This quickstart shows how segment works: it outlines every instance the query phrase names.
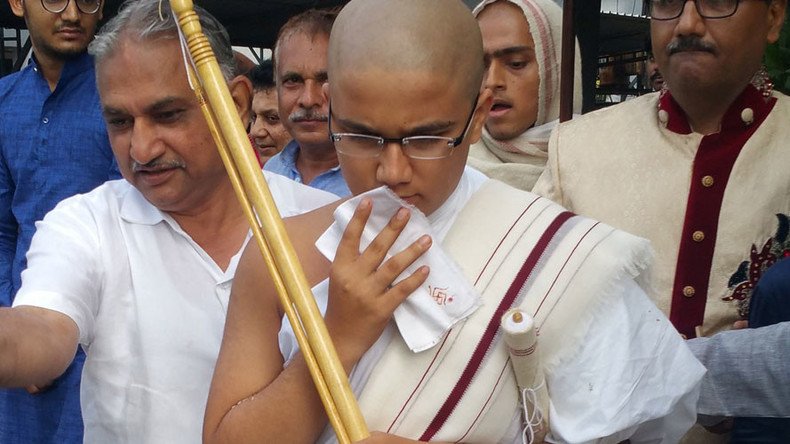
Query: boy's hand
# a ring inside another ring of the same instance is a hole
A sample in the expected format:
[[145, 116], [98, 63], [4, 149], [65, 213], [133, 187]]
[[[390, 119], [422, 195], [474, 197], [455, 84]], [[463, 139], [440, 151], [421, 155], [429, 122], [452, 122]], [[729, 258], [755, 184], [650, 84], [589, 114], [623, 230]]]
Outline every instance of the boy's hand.
[[408, 222], [411, 213], [405, 208], [401, 208], [364, 251], [360, 253], [360, 240], [372, 209], [371, 199], [363, 199], [346, 228], [337, 250], [330, 272], [329, 289], [329, 298], [326, 316], [327, 325], [336, 344], [340, 344], [351, 353], [350, 357], [355, 363], [378, 338], [397, 307], [426, 280], [429, 272], [427, 265], [422, 267], [405, 279], [393, 286], [393, 281], [431, 246], [431, 237], [423, 236], [404, 250], [385, 260], [386, 254]]

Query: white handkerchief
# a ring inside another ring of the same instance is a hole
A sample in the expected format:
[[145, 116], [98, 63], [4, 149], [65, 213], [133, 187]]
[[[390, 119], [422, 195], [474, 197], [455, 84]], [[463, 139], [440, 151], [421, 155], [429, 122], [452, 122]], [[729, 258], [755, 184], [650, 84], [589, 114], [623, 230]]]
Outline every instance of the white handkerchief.
[[364, 250], [387, 224], [399, 208], [408, 207], [411, 211], [409, 222], [399, 236], [388, 253], [387, 258], [403, 250], [424, 234], [431, 235], [434, 240], [432, 247], [396, 278], [395, 283], [405, 279], [421, 266], [429, 265], [430, 272], [426, 282], [411, 295], [394, 311], [394, 318], [401, 335], [408, 346], [414, 352], [424, 351], [434, 346], [452, 326], [475, 311], [482, 303], [481, 296], [467, 280], [455, 262], [449, 258], [436, 241], [427, 218], [416, 208], [401, 200], [387, 187], [381, 187], [350, 199], [335, 210], [334, 215], [335, 221], [316, 242], [316, 247], [328, 260], [333, 260], [344, 231], [361, 199], [367, 197], [372, 199], [373, 209], [363, 233], [360, 244], [360, 252]]

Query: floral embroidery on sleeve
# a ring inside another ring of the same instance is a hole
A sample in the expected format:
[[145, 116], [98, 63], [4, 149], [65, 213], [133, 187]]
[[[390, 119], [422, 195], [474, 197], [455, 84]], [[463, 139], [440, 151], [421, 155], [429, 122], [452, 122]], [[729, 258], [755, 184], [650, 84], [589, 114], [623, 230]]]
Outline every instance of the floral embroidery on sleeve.
[[790, 256], [790, 216], [782, 214], [776, 214], [778, 221], [778, 227], [775, 235], [766, 241], [762, 248], [752, 245], [749, 260], [744, 261], [739, 265], [738, 269], [730, 278], [728, 283], [729, 293], [721, 299], [728, 302], [736, 301], [739, 315], [743, 318], [748, 318], [749, 302], [754, 289], [765, 270], [774, 264], [778, 260]]

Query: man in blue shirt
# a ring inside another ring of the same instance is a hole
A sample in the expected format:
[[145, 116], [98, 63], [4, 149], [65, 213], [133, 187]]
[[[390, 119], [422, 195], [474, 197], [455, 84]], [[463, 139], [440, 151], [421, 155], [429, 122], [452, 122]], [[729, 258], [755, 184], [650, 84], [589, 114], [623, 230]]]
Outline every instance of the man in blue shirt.
[[327, 97], [323, 89], [327, 81], [327, 56], [329, 35], [336, 14], [327, 11], [309, 10], [290, 19], [280, 30], [274, 52], [275, 75], [277, 84], [279, 113], [287, 130], [294, 139], [279, 153], [266, 162], [264, 169], [290, 178], [298, 182], [342, 196], [349, 196], [350, 192], [342, 175], [333, 143], [329, 139], [327, 119], [329, 110]]
[[[102, 13], [102, 2], [98, 0], [80, 0], [40, 1], [8, 0], [12, 11], [25, 19], [32, 44], [34, 57], [29, 65], [20, 72], [0, 79], [0, 306], [10, 306], [20, 285], [20, 274], [26, 267], [25, 257], [37, 222], [60, 201], [75, 194], [86, 192], [111, 178], [121, 177], [113, 158], [100, 109], [92, 58], [85, 53]], [[82, 442], [82, 424], [79, 402], [79, 380], [84, 355], [80, 351], [68, 371], [49, 387], [31, 387], [28, 391], [41, 393], [32, 395], [23, 390], [0, 390], [0, 443]]]

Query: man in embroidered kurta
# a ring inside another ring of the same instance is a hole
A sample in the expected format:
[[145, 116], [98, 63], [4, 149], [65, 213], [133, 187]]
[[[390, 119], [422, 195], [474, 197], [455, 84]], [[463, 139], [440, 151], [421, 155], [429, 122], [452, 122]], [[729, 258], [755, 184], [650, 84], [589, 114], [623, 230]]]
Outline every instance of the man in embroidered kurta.
[[327, 11], [308, 10], [290, 19], [280, 30], [274, 52], [274, 65], [280, 115], [286, 128], [293, 139], [281, 151], [266, 162], [264, 169], [287, 177], [298, 182], [333, 193], [342, 197], [350, 194], [339, 166], [336, 152], [332, 143], [327, 137], [328, 102], [323, 89], [327, 79], [327, 46], [335, 14]]
[[[297, 250], [340, 357], [356, 393], [370, 429], [380, 431], [370, 442], [397, 440], [493, 442], [520, 442], [522, 426], [518, 391], [498, 326], [504, 310], [517, 305], [536, 317], [541, 333], [541, 351], [551, 402], [549, 414], [553, 439], [566, 442], [589, 442], [604, 437], [617, 441], [675, 442], [693, 422], [695, 400], [702, 369], [666, 319], [633, 280], [650, 260], [646, 241], [570, 213], [550, 201], [485, 178], [465, 164], [470, 143], [478, 138], [491, 101], [491, 91], [479, 89], [484, 72], [481, 35], [472, 15], [458, 0], [353, 0], [340, 13], [330, 40], [330, 133], [354, 199], [287, 221]], [[203, 430], [206, 442], [260, 442], [275, 436], [287, 442], [325, 442], [333, 438], [302, 357], [294, 345], [290, 324], [280, 325], [282, 316], [259, 253], [251, 247], [240, 261], [220, 358], [217, 365]], [[455, 304], [471, 302], [471, 310], [454, 313]], [[468, 282], [469, 292], [458, 281]]]
[[[493, 92], [493, 104], [486, 121], [481, 140], [471, 146], [468, 163], [488, 176], [529, 192], [546, 166], [547, 146], [550, 132], [557, 125], [559, 116], [559, 93], [562, 10], [553, 0], [485, 0], [474, 9], [482, 32], [487, 70], [485, 86]], [[579, 54], [577, 49], [574, 110], [579, 113], [581, 106], [581, 84]]]
[[[114, 162], [101, 114], [92, 59], [86, 50], [102, 14], [103, 1], [48, 2], [9, 0], [9, 5], [16, 16], [23, 17], [30, 34], [33, 52], [30, 64], [19, 72], [0, 79], [0, 307], [11, 306], [20, 284], [20, 275], [27, 265], [25, 257], [35, 230], [35, 224], [60, 201], [75, 194], [87, 192], [108, 180], [121, 177]], [[22, 389], [0, 390], [0, 442], [58, 442], [77, 443], [82, 441], [82, 424], [79, 408], [79, 383], [84, 354], [80, 351], [69, 369], [45, 391], [32, 395]]]
[[728, 0], [720, 2], [650, 2], [653, 53], [666, 81], [664, 90], [580, 118], [559, 127], [549, 143], [549, 165], [534, 190], [580, 214], [584, 214], [650, 240], [657, 252], [650, 295], [682, 334], [690, 338], [726, 330], [745, 317], [748, 297], [764, 269], [787, 249], [786, 223], [790, 208], [790, 175], [784, 166], [790, 154], [790, 98], [773, 91], [759, 66], [767, 43], [777, 40], [785, 15], [787, 0], [747, 1]]
[[[112, 147], [125, 179], [108, 182], [91, 192], [64, 200], [39, 223], [14, 308], [0, 308], [0, 387], [43, 386], [64, 371], [79, 345], [87, 352], [80, 392], [86, 443], [199, 443], [200, 426], [214, 362], [218, 353], [227, 302], [235, 267], [249, 230], [195, 96], [187, 82], [175, 21], [165, 9], [161, 20], [159, 0], [135, 0], [129, 3], [90, 46], [97, 63], [97, 81]], [[335, 196], [272, 174], [268, 179], [279, 209], [289, 216], [331, 202]], [[211, 18], [203, 14], [203, 25], [227, 78], [231, 79], [235, 64], [226, 32]], [[250, 94], [247, 81], [239, 77], [228, 81], [240, 116], [248, 116]], [[57, 436], [49, 439], [12, 439], [4, 442], [61, 442]]]

